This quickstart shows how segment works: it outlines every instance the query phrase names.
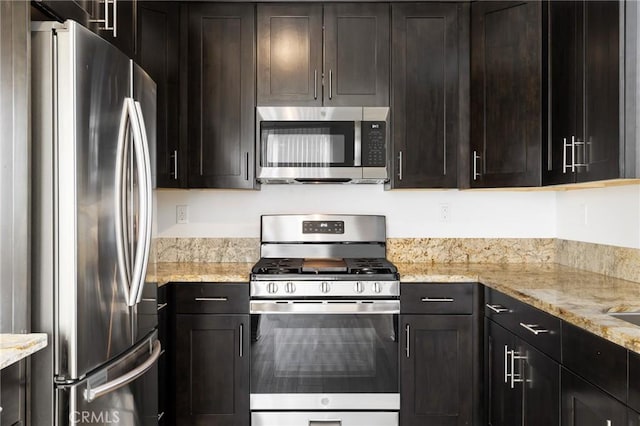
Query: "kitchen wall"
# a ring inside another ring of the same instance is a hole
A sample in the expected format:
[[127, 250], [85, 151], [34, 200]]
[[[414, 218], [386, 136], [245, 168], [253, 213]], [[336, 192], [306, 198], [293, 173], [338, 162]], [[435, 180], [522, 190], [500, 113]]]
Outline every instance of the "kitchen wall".
[[[259, 234], [259, 215], [274, 213], [310, 213], [314, 212], [382, 214], [387, 216], [389, 237], [478, 238], [555, 238], [640, 249], [640, 185], [635, 185], [563, 191], [469, 191], [447, 190], [404, 190], [384, 191], [380, 185], [304, 185], [263, 185], [261, 191], [203, 190], [158, 190], [158, 233], [160, 237], [242, 237], [257, 238]], [[188, 206], [188, 224], [176, 224], [176, 208], [179, 204]]]
[[556, 200], [557, 238], [561, 239], [640, 249], [640, 185], [630, 185], [615, 187], [562, 191], [557, 193]]
[[[469, 191], [447, 190], [404, 190], [384, 191], [382, 185], [263, 185], [261, 191], [207, 190], [160, 190], [158, 194], [158, 231], [160, 237], [259, 237], [259, 218], [260, 214], [283, 213], [347, 213], [380, 214], [387, 216], [388, 236], [394, 238], [406, 237], [463, 238], [477, 237], [484, 238], [552, 238], [556, 236], [556, 194], [552, 191]], [[176, 209], [178, 205], [188, 205], [188, 224], [176, 224]]]

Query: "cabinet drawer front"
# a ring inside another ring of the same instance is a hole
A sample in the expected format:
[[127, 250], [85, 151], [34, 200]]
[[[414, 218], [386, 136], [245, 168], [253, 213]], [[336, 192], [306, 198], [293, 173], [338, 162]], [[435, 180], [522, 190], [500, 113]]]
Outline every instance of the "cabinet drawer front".
[[[629, 350], [628, 365], [629, 370], [628, 374], [629, 380], [628, 401], [628, 405], [635, 410], [640, 412], [640, 354], [630, 351]], [[640, 419], [636, 414], [636, 418]], [[640, 422], [638, 422], [638, 426], [640, 426]]]
[[486, 289], [485, 296], [485, 315], [503, 326], [552, 358], [559, 361], [561, 356], [561, 320], [556, 317], [492, 289]]
[[207, 313], [212, 314], [235, 313], [249, 313], [249, 287], [248, 283], [200, 283], [196, 284], [186, 283], [179, 283], [175, 285], [175, 305], [176, 313], [190, 313], [194, 314]]
[[562, 348], [563, 354], [562, 364], [588, 381], [603, 389], [621, 401], [626, 402], [627, 382], [627, 350], [624, 348], [565, 322], [563, 326]]
[[473, 292], [475, 283], [459, 283], [455, 284], [441, 283], [426, 283], [408, 284], [401, 284], [401, 313], [429, 314], [473, 314]]

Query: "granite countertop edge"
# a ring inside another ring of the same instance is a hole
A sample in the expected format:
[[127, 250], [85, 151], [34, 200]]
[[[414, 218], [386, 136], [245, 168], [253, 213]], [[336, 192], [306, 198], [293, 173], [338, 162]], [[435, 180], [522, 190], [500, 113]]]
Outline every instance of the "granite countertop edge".
[[[555, 264], [439, 264], [401, 263], [397, 265], [402, 283], [443, 283], [476, 282], [497, 290], [601, 337], [640, 354], [640, 327], [610, 316], [609, 312], [640, 311], [640, 283], [621, 279]], [[156, 279], [160, 286], [170, 282], [243, 282], [247, 283], [252, 263], [186, 263], [156, 263]]]
[[0, 334], [0, 369], [3, 369], [25, 358], [46, 347], [48, 343], [47, 333], [29, 333], [27, 334]]

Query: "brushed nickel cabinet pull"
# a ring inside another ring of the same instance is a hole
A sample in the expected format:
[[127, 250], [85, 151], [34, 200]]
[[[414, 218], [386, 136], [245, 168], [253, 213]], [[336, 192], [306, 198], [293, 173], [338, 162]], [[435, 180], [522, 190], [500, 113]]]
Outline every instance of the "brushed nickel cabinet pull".
[[473, 153], [473, 180], [475, 181], [482, 175], [478, 172], [478, 168], [477, 163], [480, 158], [481, 160], [481, 157], [476, 153], [478, 152], [474, 150]]
[[243, 357], [243, 324], [240, 324], [239, 327], [239, 356], [242, 357]]
[[408, 323], [405, 327], [406, 333], [406, 348], [405, 346], [406, 356], [408, 358], [410, 358], [410, 326]]
[[545, 329], [537, 328], [535, 328], [540, 326], [537, 324], [530, 324], [520, 323], [520, 326], [527, 330], [535, 335], [543, 334], [545, 333], [549, 333], [549, 330]]
[[509, 311], [510, 310], [500, 305], [494, 304], [495, 305], [487, 304], [485, 306], [494, 312], [500, 314], [500, 313], [504, 313]]
[[454, 302], [454, 299], [452, 298], [434, 298], [424, 297], [420, 300], [423, 302], [435, 302], [433, 303], [440, 302]]
[[329, 72], [329, 98], [331, 101], [332, 97], [332, 69], [330, 69]]
[[196, 296], [195, 301], [209, 301], [220, 302], [224, 302], [228, 301], [228, 298], [226, 297], [197, 297]]
[[398, 176], [399, 180], [402, 180], [403, 178], [403, 152], [399, 150], [398, 155], [399, 169]]

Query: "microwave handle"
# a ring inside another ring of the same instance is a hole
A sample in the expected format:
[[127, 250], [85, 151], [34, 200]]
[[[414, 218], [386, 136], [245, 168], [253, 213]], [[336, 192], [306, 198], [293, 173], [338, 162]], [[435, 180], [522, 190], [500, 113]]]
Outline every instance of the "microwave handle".
[[362, 166], [362, 125], [361, 121], [354, 121], [354, 167], [358, 167]]

